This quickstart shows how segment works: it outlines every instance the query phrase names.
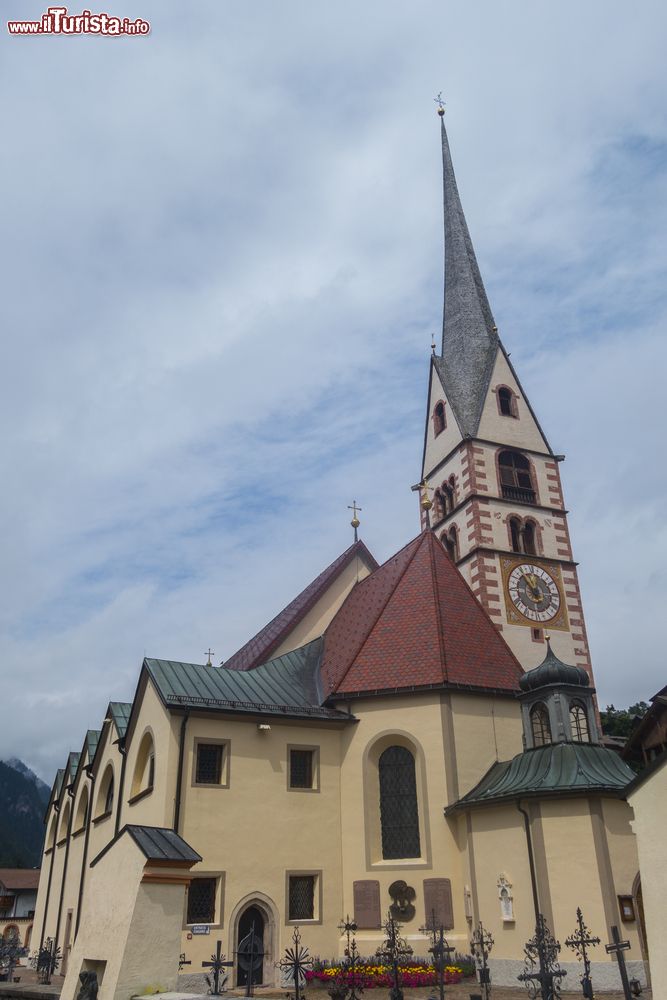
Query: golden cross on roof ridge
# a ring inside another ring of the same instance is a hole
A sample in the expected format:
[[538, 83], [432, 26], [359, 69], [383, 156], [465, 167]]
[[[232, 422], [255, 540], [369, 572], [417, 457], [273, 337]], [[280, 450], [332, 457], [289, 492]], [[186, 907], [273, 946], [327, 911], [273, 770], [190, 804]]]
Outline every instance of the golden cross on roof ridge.
[[362, 512], [362, 508], [357, 506], [356, 501], [357, 500], [353, 500], [353, 505], [348, 505], [348, 509], [353, 510], [353, 515], [352, 519], [350, 523], [354, 530], [354, 541], [357, 542], [358, 540], [358, 532], [357, 530], [360, 524], [359, 518], [357, 516], [358, 512]]

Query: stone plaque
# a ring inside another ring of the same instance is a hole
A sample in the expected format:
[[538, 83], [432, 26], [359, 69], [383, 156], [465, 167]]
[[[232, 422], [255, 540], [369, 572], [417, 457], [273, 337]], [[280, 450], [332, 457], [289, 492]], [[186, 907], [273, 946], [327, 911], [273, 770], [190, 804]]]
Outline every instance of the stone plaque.
[[376, 880], [361, 880], [353, 882], [354, 919], [359, 929], [377, 929], [381, 927], [380, 883]]
[[432, 921], [432, 913], [435, 912], [435, 927], [443, 926], [445, 930], [453, 929], [454, 925], [451, 880], [444, 878], [431, 878], [423, 881], [426, 925], [431, 927]]

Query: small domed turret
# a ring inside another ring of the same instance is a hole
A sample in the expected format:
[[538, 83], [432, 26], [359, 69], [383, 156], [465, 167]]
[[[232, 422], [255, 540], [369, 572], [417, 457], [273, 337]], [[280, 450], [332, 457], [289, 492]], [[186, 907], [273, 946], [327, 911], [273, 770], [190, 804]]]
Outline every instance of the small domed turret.
[[518, 683], [523, 691], [533, 691], [540, 688], [552, 685], [563, 685], [585, 687], [590, 687], [589, 677], [586, 670], [582, 667], [564, 663], [554, 653], [551, 648], [550, 641], [547, 637], [547, 654], [541, 664], [525, 673]]

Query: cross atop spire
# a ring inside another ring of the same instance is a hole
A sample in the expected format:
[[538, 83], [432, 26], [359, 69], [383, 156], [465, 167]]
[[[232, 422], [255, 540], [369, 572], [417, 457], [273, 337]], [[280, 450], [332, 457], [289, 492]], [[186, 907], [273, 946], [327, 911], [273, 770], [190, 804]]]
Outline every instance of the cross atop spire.
[[442, 351], [441, 356], [435, 358], [435, 363], [462, 433], [473, 437], [477, 429], [498, 346], [498, 335], [481, 276], [459, 196], [443, 115], [440, 114], [443, 169], [445, 256], [445, 283]]

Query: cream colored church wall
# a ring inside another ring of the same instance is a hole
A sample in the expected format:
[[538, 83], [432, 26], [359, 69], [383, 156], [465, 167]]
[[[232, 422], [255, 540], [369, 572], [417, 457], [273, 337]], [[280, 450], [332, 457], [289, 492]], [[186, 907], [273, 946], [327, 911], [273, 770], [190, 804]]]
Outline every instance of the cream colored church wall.
[[[665, 930], [667, 926], [667, 850], [665, 846], [667, 826], [667, 759], [631, 793], [628, 800], [634, 815], [632, 826], [637, 838], [644, 912], [654, 1000], [667, 1000], [667, 953], [664, 942]], [[624, 935], [629, 925], [623, 924]]]
[[[182, 947], [195, 970], [211, 955], [211, 944], [219, 935], [228, 956], [235, 948], [236, 919], [257, 894], [268, 904], [276, 922], [271, 941], [274, 961], [290, 939], [293, 930], [287, 919], [287, 873], [316, 874], [316, 920], [299, 922], [312, 953], [330, 954], [339, 936], [331, 932], [342, 916], [340, 824], [340, 728], [270, 719], [271, 731], [259, 731], [255, 719], [192, 717], [188, 724], [184, 766], [181, 835], [204, 859], [191, 873], [222, 877], [218, 911], [222, 925], [212, 927], [210, 936], [187, 937], [188, 929], [184, 926]], [[227, 741], [228, 766], [227, 787], [201, 787], [193, 784], [195, 739]], [[317, 790], [288, 790], [288, 750], [290, 746], [317, 748], [319, 780]]]
[[[419, 929], [425, 919], [423, 879], [441, 877], [452, 879], [455, 929], [449, 936], [454, 944], [463, 948], [467, 933], [463, 904], [463, 880], [461, 858], [455, 830], [444, 818], [443, 810], [447, 800], [447, 781], [452, 778], [454, 762], [446, 748], [440, 692], [426, 694], [355, 700], [349, 704], [359, 723], [342, 734], [343, 755], [341, 775], [342, 852], [343, 856], [343, 914], [354, 913], [353, 883], [361, 879], [379, 881], [381, 911], [384, 917], [391, 902], [388, 890], [392, 882], [401, 878], [416, 891], [414, 919], [404, 923], [403, 932], [417, 953], [426, 950], [426, 941]], [[384, 749], [395, 744], [407, 746], [415, 756], [420, 834], [421, 857], [403, 860], [383, 860], [381, 854], [378, 760]], [[379, 930], [363, 930], [357, 935], [360, 948], [364, 954], [374, 953], [383, 936]]]
[[457, 692], [452, 694], [452, 712], [456, 751], [456, 761], [458, 773], [458, 797], [462, 796], [475, 786], [495, 761], [509, 759], [522, 750], [522, 728], [520, 706], [514, 697], [504, 698], [485, 696], [476, 696]]
[[326, 592], [290, 633], [286, 639], [270, 654], [271, 658], [276, 658], [284, 653], [297, 648], [321, 636], [340, 607], [356, 583], [368, 576], [370, 571], [363, 560], [357, 557], [338, 575]]
[[[476, 896], [476, 919], [481, 920], [486, 928], [490, 930], [495, 941], [493, 952], [494, 958], [520, 959], [524, 943], [533, 935], [535, 923], [531, 881], [523, 818], [514, 804], [478, 808], [470, 812], [472, 851], [476, 877], [468, 876]], [[498, 882], [502, 874], [511, 884], [514, 920], [503, 921]]]
[[[174, 817], [174, 794], [178, 764], [178, 746], [180, 718], [166, 712], [152, 683], [148, 681], [142, 695], [139, 714], [132, 730], [128, 747], [120, 826], [127, 824], [151, 825], [161, 827], [172, 827]], [[152, 791], [147, 790], [147, 769], [145, 737], [152, 739], [152, 751], [155, 756], [154, 782]]]
[[[509, 447], [523, 448], [542, 452], [547, 451], [546, 444], [519, 389], [517, 382], [503, 353], [499, 349], [490, 384], [490, 389], [485, 401], [477, 434], [478, 438], [503, 442]], [[515, 393], [515, 405], [519, 417], [504, 416], [499, 412], [496, 388], [504, 385]]]

